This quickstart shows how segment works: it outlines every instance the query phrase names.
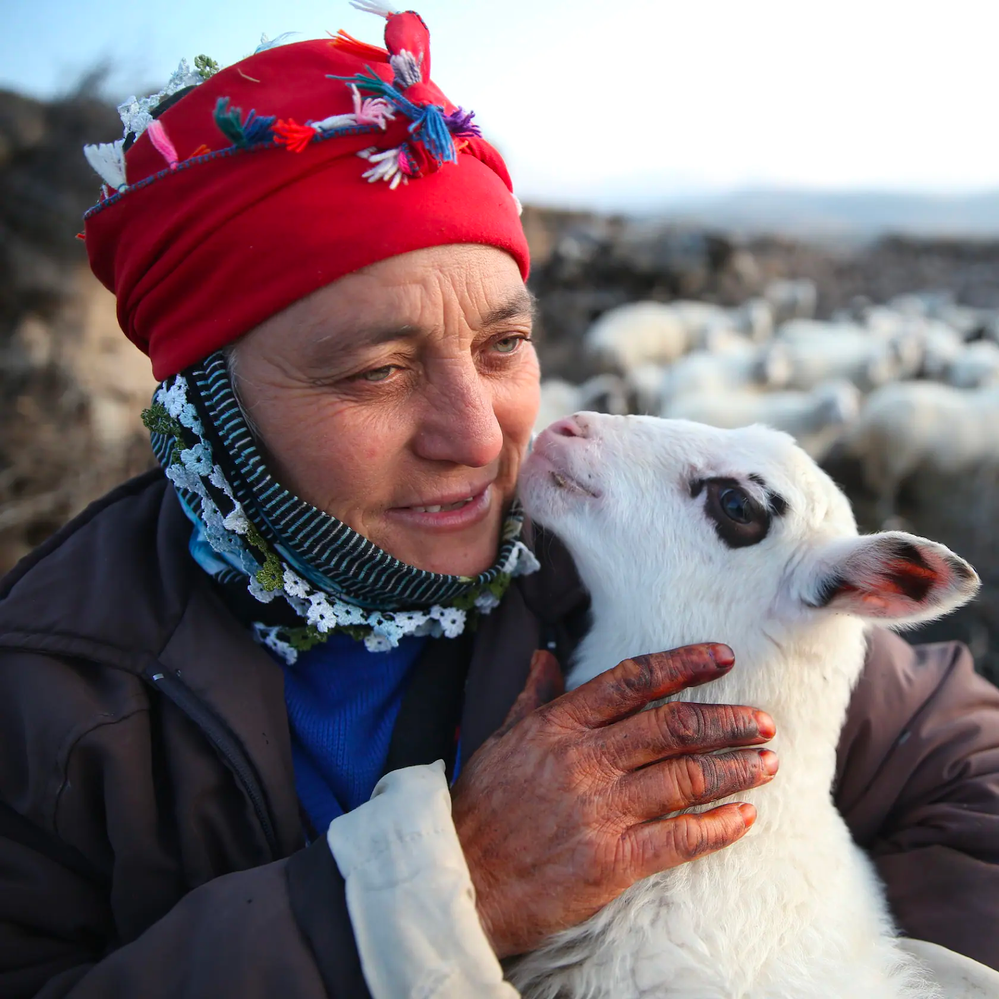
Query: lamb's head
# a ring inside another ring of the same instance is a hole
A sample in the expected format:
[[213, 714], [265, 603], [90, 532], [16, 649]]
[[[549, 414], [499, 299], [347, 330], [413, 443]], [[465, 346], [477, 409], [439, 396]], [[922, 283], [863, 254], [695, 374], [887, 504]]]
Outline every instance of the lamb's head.
[[522, 470], [520, 492], [529, 516], [565, 541], [593, 598], [595, 627], [610, 614], [622, 643], [617, 657], [704, 641], [726, 641], [742, 654], [797, 642], [808, 633], [821, 642], [824, 622], [843, 623], [844, 616], [902, 626], [934, 619], [970, 600], [980, 583], [972, 568], [942, 545], [898, 531], [859, 537], [849, 502], [835, 484], [788, 435], [760, 426], [724, 430], [682, 420], [583, 413], [553, 423], [539, 435]]

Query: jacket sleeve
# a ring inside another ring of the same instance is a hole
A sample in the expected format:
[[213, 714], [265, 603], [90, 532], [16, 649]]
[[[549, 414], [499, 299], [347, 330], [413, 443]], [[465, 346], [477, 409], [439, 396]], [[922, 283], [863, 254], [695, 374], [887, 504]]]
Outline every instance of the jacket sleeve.
[[836, 802], [858, 844], [870, 854], [886, 886], [890, 906], [903, 933], [937, 943], [999, 970], [999, 690], [974, 673], [970, 652], [958, 642], [913, 647], [889, 632], [874, 632], [865, 669], [851, 703], [839, 747]]
[[[185, 883], [190, 875], [176, 864], [175, 825], [157, 822], [150, 798], [171, 800], [165, 785], [153, 792], [156, 779], [118, 780], [120, 763], [142, 769], [150, 755], [143, 741], [150, 728], [146, 703], [137, 699], [104, 704], [105, 722], [94, 729], [90, 716], [67, 709], [65, 716], [81, 718], [81, 729], [65, 723], [59, 698], [51, 697], [43, 721], [33, 708], [45, 693], [44, 686], [32, 686], [30, 699], [11, 700], [0, 710], [3, 758], [0, 762], [0, 995], [5, 999], [90, 999], [215, 998], [368, 999], [346, 904], [345, 885], [324, 837], [287, 858], [210, 879], [192, 890]], [[16, 665], [40, 681], [48, 677], [46, 656], [20, 658]], [[224, 844], [212, 842], [210, 826], [202, 844], [207, 852], [225, 853]]]
[[[351, 969], [342, 940], [350, 925], [341, 886], [338, 900], [335, 888], [338, 877], [323, 877], [324, 868], [335, 867], [324, 839], [290, 859], [220, 877], [187, 894], [172, 910], [133, 942], [116, 948], [105, 888], [77, 865], [67, 866], [63, 859], [5, 836], [0, 841], [0, 871], [5, 879], [0, 891], [0, 994], [6, 999], [25, 997], [81, 999], [123, 997], [271, 997], [277, 995], [313, 999], [369, 996], [357, 963]], [[326, 913], [316, 914], [308, 895], [320, 887], [330, 888]], [[324, 954], [313, 949], [325, 942], [332, 945]], [[9, 833], [10, 813], [0, 823]]]
[[56, 846], [42, 831], [30, 828], [7, 805], [0, 806], [0, 992], [4, 999], [25, 997], [81, 999], [229, 996], [249, 999], [279, 995], [304, 999], [369, 999], [354, 945], [342, 881], [324, 837], [286, 860], [217, 878], [186, 894], [175, 907], [132, 942], [117, 947], [108, 895], [114, 890], [70, 848]]

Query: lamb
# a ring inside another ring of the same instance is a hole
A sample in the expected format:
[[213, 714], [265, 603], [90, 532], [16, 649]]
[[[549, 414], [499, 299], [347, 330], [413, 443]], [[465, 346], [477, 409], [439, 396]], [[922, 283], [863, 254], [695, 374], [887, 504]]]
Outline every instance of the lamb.
[[869, 396], [859, 417], [843, 437], [844, 451], [860, 459], [865, 482], [878, 496], [877, 516], [882, 524], [894, 517], [897, 492], [904, 479], [921, 468], [929, 468], [942, 473], [964, 473], [983, 464], [999, 462], [999, 438], [994, 430], [999, 418], [999, 385], [973, 390], [964, 390], [933, 382], [916, 381], [885, 385]]
[[791, 434], [805, 451], [817, 460], [821, 460], [860, 412], [860, 393], [851, 382], [834, 380], [820, 385], [810, 392], [788, 391], [765, 393], [746, 391], [731, 391], [721, 395], [705, 394], [685, 394], [666, 400], [660, 416], [685, 419], [730, 429], [760, 423]]
[[942, 545], [900, 532], [860, 537], [848, 501], [832, 481], [783, 433], [756, 426], [728, 432], [684, 421], [580, 413], [543, 431], [522, 470], [520, 490], [528, 515], [564, 540], [592, 596], [592, 627], [573, 660], [567, 684], [575, 688], [626, 656], [703, 641], [726, 641], [737, 653], [736, 669], [717, 682], [683, 691], [679, 700], [757, 705], [775, 717], [781, 768], [772, 785], [737, 796], [756, 805], [759, 817], [746, 837], [731, 847], [640, 882], [579, 927], [563, 932], [512, 964], [507, 975], [527, 999], [916, 999], [939, 995], [899, 943], [873, 866], [853, 841], [831, 798], [836, 746], [852, 688], [864, 667], [866, 622], [876, 620], [899, 628], [938, 617], [971, 600], [980, 583], [972, 568]]

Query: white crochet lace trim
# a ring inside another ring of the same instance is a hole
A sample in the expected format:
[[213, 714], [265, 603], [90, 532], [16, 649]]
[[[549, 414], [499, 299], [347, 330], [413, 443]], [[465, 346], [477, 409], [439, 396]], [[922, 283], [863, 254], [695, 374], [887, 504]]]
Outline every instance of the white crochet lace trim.
[[[282, 596], [303, 620], [325, 635], [338, 626], [371, 628], [363, 643], [370, 652], [382, 652], [397, 647], [402, 637], [426, 635], [453, 638], [462, 633], [468, 620], [467, 611], [437, 604], [428, 609], [390, 612], [366, 610], [323, 592], [299, 576], [283, 561], [282, 587], [266, 590], [255, 577], [261, 565], [244, 540], [252, 527], [219, 466], [213, 461], [210, 444], [203, 438], [203, 429], [193, 404], [187, 401], [187, 382], [179, 375], [168, 390], [160, 386], [154, 397], [176, 421], [200, 438], [198, 444], [179, 452], [180, 461], [166, 467], [165, 474], [177, 486], [194, 494], [200, 499], [200, 514], [207, 540], [218, 554], [236, 561], [249, 578], [248, 591], [263, 604]], [[280, 636], [288, 629], [256, 623], [252, 626], [255, 639], [292, 664], [298, 659], [298, 650]], [[518, 540], [499, 571], [514, 576], [526, 575], [541, 568], [534, 554]], [[232, 501], [232, 509], [224, 516], [203, 483], [203, 476]], [[489, 614], [501, 601], [486, 589], [475, 599], [474, 606], [481, 614]]]
[[153, 119], [150, 112], [167, 97], [188, 86], [197, 86], [203, 82], [202, 76], [190, 67], [186, 59], [182, 59], [176, 71], [172, 74], [164, 88], [157, 93], [140, 99], [135, 96], [130, 97], [117, 107], [124, 127], [124, 138], [133, 132], [136, 139], [143, 133]]

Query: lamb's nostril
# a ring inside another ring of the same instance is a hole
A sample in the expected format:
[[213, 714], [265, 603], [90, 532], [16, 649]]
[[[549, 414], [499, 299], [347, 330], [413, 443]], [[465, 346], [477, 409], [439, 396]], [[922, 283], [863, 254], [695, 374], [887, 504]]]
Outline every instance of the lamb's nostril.
[[588, 428], [584, 421], [577, 415], [573, 415], [562, 419], [552, 424], [550, 428], [551, 432], [557, 435], [569, 437], [586, 437]]

